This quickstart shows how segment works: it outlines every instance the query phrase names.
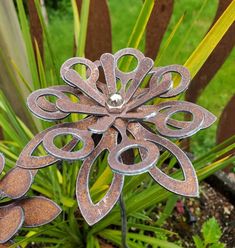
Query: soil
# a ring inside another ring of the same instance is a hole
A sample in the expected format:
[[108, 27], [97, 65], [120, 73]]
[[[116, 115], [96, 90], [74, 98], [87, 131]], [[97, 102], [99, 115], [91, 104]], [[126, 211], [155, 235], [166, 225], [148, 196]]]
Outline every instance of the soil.
[[[200, 198], [188, 198], [183, 201], [179, 202], [171, 217], [168, 220], [164, 227], [169, 230], [175, 231], [179, 234], [182, 241], [183, 247], [196, 247], [193, 245], [192, 236], [198, 234], [200, 237], [200, 232], [202, 224], [211, 217], [215, 217], [221, 227], [222, 233], [223, 233], [220, 241], [226, 244], [226, 247], [231, 248], [235, 248], [235, 210], [234, 206], [230, 203], [228, 199], [220, 193], [216, 191], [208, 184], [204, 182], [201, 185], [201, 191]], [[183, 204], [183, 212], [181, 208]]]

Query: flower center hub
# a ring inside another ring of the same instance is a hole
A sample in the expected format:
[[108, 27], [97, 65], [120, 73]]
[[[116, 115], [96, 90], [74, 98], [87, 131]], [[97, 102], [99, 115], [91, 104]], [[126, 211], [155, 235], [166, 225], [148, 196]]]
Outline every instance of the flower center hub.
[[110, 94], [107, 100], [107, 107], [110, 113], [111, 112], [115, 113], [119, 113], [123, 110], [124, 106], [124, 100], [122, 96], [118, 93], [113, 93], [115, 94]]

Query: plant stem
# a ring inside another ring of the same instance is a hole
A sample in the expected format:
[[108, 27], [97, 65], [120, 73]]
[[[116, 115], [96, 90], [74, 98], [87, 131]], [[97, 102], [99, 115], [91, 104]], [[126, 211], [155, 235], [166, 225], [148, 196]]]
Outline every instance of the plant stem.
[[124, 248], [128, 248], [127, 241], [127, 218], [125, 205], [123, 197], [123, 193], [121, 193], [119, 200], [121, 212], [122, 228], [122, 247]]

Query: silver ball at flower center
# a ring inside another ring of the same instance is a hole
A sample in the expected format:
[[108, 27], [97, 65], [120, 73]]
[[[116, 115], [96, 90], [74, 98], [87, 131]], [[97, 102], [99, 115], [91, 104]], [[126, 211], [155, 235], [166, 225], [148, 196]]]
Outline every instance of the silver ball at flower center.
[[122, 96], [118, 93], [112, 93], [114, 94], [110, 94], [107, 100], [107, 105], [109, 112], [120, 113], [123, 109], [124, 104], [124, 100]]

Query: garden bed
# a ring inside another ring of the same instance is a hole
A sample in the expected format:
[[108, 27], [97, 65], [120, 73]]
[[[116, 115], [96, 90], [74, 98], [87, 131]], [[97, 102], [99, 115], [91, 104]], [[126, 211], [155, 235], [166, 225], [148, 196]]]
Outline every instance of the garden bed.
[[[180, 214], [176, 209], [173, 214], [164, 227], [170, 230], [177, 232], [180, 236], [183, 243], [183, 247], [195, 247], [192, 240], [192, 236], [197, 234], [200, 235], [201, 227], [203, 223], [211, 217], [215, 217], [221, 227], [223, 235], [222, 234], [221, 242], [223, 242], [230, 248], [235, 247], [235, 230], [234, 226], [235, 220], [235, 212], [234, 205], [223, 195], [206, 183], [202, 183], [201, 190], [200, 198], [189, 198], [185, 200], [184, 204], [191, 214], [191, 221], [190, 221], [186, 210], [184, 214]], [[195, 222], [193, 221], [193, 217], [195, 217]]]

